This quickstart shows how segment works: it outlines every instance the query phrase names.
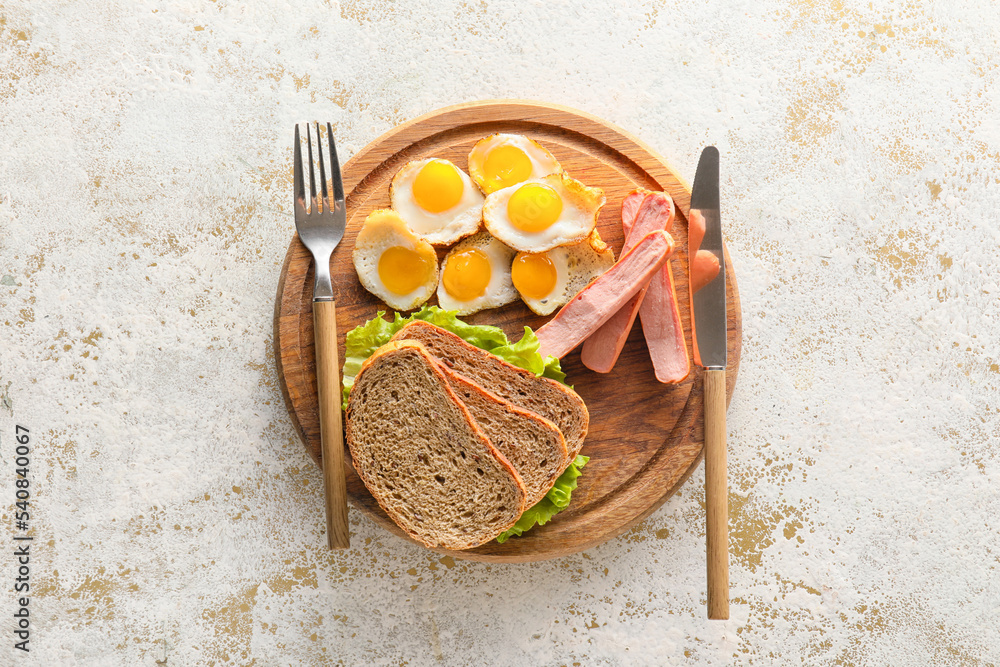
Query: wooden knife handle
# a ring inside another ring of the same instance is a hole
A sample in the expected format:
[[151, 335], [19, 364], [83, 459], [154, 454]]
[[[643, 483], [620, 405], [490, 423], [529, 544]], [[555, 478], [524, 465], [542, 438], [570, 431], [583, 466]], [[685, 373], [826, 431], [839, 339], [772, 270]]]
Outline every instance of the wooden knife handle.
[[706, 500], [707, 508], [707, 571], [708, 619], [729, 619], [728, 525], [728, 498], [726, 432], [726, 370], [705, 370], [704, 379]]
[[349, 548], [349, 532], [344, 465], [344, 449], [338, 352], [335, 303], [331, 301], [313, 301], [313, 309], [318, 398], [320, 417], [321, 446], [325, 493], [328, 543], [330, 549]]

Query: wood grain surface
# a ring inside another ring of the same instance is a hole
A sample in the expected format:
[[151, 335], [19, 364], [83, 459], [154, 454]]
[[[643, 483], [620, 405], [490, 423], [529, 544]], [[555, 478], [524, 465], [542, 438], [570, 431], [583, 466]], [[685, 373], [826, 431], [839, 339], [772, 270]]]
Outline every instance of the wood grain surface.
[[[576, 110], [528, 101], [506, 100], [463, 104], [433, 112], [395, 128], [361, 150], [342, 168], [348, 215], [346, 235], [331, 259], [337, 314], [339, 358], [344, 358], [344, 334], [382, 311], [392, 311], [360, 286], [350, 257], [358, 231], [370, 210], [389, 207], [388, 182], [408, 161], [440, 156], [467, 170], [467, 155], [477, 140], [497, 132], [524, 133], [549, 149], [572, 177], [604, 190], [608, 200], [598, 219], [598, 230], [618, 255], [624, 239], [619, 213], [622, 199], [636, 187], [665, 191], [673, 197], [678, 214], [672, 233], [679, 249], [671, 262], [685, 331], [690, 348], [687, 235], [690, 188], [655, 152], [634, 137], [604, 121]], [[665, 385], [656, 381], [638, 321], [615, 368], [608, 374], [593, 373], [580, 363], [578, 348], [561, 361], [564, 371], [591, 411], [590, 430], [582, 452], [590, 458], [570, 506], [548, 524], [501, 544], [494, 541], [470, 551], [446, 552], [459, 559], [500, 562], [526, 562], [554, 558], [590, 548], [624, 532], [654, 512], [687, 479], [702, 457], [704, 435], [702, 411], [702, 370], [696, 367], [681, 384]], [[286, 255], [278, 287], [274, 327], [278, 374], [291, 417], [311, 456], [319, 463], [320, 445], [311, 305], [313, 272], [308, 251], [294, 237]], [[736, 382], [741, 350], [741, 311], [734, 271], [726, 254], [729, 359], [726, 396], [729, 400]], [[463, 318], [472, 323], [498, 325], [513, 339], [519, 338], [525, 324], [536, 329], [550, 318], [536, 315], [519, 302]], [[348, 496], [355, 507], [389, 531], [404, 536], [370, 496], [347, 458], [345, 462]]]
[[349, 548], [349, 526], [344, 467], [345, 451], [344, 428], [339, 401], [341, 394], [339, 340], [336, 324], [336, 307], [333, 301], [317, 301], [312, 304], [315, 340], [321, 341], [319, 345], [314, 345], [321, 447], [320, 462], [323, 468], [328, 542], [330, 549]]
[[707, 592], [708, 619], [729, 619], [728, 521], [728, 498], [726, 432], [726, 370], [704, 370], [703, 383], [705, 435], [706, 518]]

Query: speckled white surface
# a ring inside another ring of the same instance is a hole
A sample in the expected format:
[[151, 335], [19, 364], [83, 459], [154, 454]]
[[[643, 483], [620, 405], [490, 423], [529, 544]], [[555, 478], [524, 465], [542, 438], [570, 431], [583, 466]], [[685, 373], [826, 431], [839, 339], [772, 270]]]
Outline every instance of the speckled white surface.
[[[54, 665], [240, 664], [456, 665], [989, 664], [1000, 662], [1000, 495], [1000, 269], [1000, 86], [997, 7], [991, 2], [635, 2], [359, 1], [294, 3], [16, 0], [0, 7], [0, 482], [4, 542], [11, 545], [14, 423], [33, 429], [34, 544], [31, 654], [12, 651], [13, 582], [4, 581], [1, 664]], [[290, 215], [290, 129], [298, 119], [331, 119], [347, 156], [395, 124], [450, 103], [498, 97], [540, 98], [597, 114], [644, 139], [690, 180], [702, 145], [715, 142], [723, 152], [726, 233], [742, 292], [744, 357], [729, 417], [732, 525], [732, 619], [706, 621], [701, 470], [650, 519], [620, 539], [559, 562], [495, 566], [442, 559], [385, 533], [352, 510], [353, 550], [332, 555], [324, 548], [320, 475], [295, 437], [277, 385], [271, 348], [272, 307], [280, 263], [294, 227]]]

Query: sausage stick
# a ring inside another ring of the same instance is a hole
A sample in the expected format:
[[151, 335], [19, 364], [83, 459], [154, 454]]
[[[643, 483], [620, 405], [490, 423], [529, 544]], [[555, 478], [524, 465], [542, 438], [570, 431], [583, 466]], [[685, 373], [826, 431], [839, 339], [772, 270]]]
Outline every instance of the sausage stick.
[[[606, 373], [612, 370], [626, 342], [647, 290], [643, 288], [616, 313], [584, 342], [581, 354], [581, 360], [585, 366], [597, 372]], [[642, 200], [627, 234], [622, 253], [627, 253], [642, 237], [651, 232], [659, 230], [670, 231], [674, 215], [674, 206], [671, 198], [663, 192], [647, 194]], [[623, 228], [627, 212], [623, 202]]]
[[672, 237], [666, 231], [655, 231], [642, 238], [631, 251], [623, 255], [616, 264], [581, 291], [558, 312], [556, 316], [535, 332], [540, 342], [539, 352], [543, 358], [551, 355], [560, 358], [566, 355], [609, 319], [640, 290], [645, 286], [667, 261], [675, 249]]

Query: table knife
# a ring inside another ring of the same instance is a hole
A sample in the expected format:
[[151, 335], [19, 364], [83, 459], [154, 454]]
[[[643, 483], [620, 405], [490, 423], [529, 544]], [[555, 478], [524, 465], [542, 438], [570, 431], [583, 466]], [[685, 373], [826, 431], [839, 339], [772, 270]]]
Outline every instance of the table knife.
[[[692, 295], [692, 320], [695, 363], [703, 368], [706, 496], [707, 611], [709, 619], [729, 619], [728, 530], [728, 508], [726, 430], [727, 307], [726, 300], [726, 275], [720, 215], [719, 172], [719, 150], [710, 145], [703, 150], [698, 165], [691, 196], [691, 216], [701, 215], [705, 222], [705, 233], [700, 248], [717, 256], [720, 269], [716, 277]], [[699, 248], [690, 249], [691, 257]]]

